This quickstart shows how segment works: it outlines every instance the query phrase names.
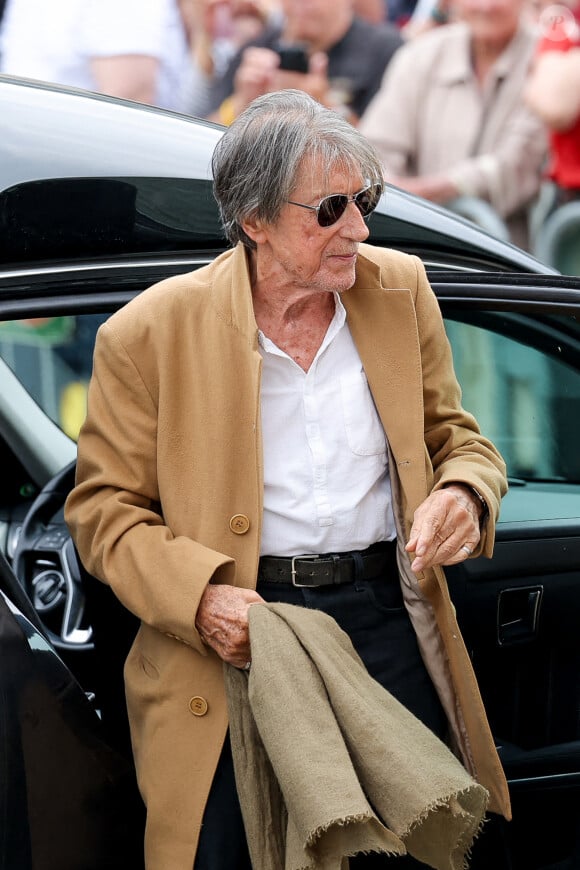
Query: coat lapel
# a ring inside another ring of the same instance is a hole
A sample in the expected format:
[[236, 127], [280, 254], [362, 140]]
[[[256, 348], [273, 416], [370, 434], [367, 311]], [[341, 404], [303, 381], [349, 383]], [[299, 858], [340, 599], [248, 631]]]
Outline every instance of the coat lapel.
[[[350, 329], [361, 358], [375, 403], [386, 433], [408, 506], [413, 511], [427, 495], [424, 434], [424, 413], [420, 346], [412, 294], [410, 289], [387, 289], [380, 286], [380, 272], [377, 268], [373, 277], [370, 269], [363, 268], [354, 288], [343, 296]], [[384, 315], [385, 293], [388, 298], [389, 320], [386, 330]]]
[[[399, 269], [392, 275], [361, 254], [357, 267], [357, 279], [353, 288], [342, 295], [350, 329], [360, 355], [379, 415], [384, 426], [408, 507], [413, 511], [424, 499], [428, 492], [425, 461], [424, 418], [421, 353], [412, 291], [403, 285], [415, 274], [410, 270], [404, 269], [404, 278]], [[259, 363], [257, 343], [257, 327], [253, 313], [245, 253], [242, 245], [217, 259], [213, 267], [212, 298], [221, 318], [230, 323], [237, 332], [245, 335]], [[389, 321], [385, 330], [385, 298], [389, 307]]]

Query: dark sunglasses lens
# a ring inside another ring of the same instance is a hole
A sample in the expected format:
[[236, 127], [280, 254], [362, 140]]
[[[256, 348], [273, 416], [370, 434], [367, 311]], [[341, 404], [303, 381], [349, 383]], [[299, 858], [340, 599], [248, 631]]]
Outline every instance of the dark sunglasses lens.
[[374, 185], [360, 192], [357, 196], [355, 201], [363, 217], [366, 217], [371, 214], [378, 204], [381, 194], [381, 185]]
[[320, 204], [318, 212], [318, 222], [321, 227], [328, 227], [337, 222], [344, 213], [348, 204], [348, 196], [337, 194], [325, 198]]

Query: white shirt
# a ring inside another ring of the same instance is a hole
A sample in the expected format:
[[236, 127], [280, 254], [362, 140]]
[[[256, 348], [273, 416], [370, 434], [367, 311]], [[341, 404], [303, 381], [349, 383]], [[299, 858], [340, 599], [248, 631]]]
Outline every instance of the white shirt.
[[8, 0], [0, 32], [0, 72], [96, 91], [96, 84], [90, 69], [90, 59], [123, 55], [144, 55], [156, 58], [160, 63], [155, 104], [165, 108], [179, 109], [183, 79], [189, 66], [188, 47], [176, 0], [63, 0]]
[[395, 538], [386, 437], [373, 401], [361, 361], [346, 322], [346, 313], [339, 296], [335, 293], [336, 311], [323, 342], [307, 373], [261, 332], [260, 351], [263, 358], [261, 400], [264, 460], [264, 509], [261, 554], [281, 556], [362, 550], [374, 543]]

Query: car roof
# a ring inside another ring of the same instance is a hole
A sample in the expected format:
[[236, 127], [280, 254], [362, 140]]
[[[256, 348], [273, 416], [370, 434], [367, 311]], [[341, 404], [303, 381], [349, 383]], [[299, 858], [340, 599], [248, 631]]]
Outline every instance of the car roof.
[[[215, 255], [227, 246], [211, 190], [211, 154], [224, 128], [204, 120], [80, 90], [0, 75], [0, 268], [19, 268], [33, 264], [99, 260], [137, 255], [200, 254]], [[389, 186], [370, 222], [370, 242], [416, 254], [432, 268], [526, 272], [554, 272], [527, 253], [488, 234], [474, 224], [446, 210]]]

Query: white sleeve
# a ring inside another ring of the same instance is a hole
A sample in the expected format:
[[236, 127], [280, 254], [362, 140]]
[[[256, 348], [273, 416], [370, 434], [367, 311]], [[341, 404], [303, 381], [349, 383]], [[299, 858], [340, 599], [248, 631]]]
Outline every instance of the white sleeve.
[[134, 54], [152, 56], [160, 59], [165, 54], [164, 47], [170, 29], [180, 25], [179, 15], [176, 0], [81, 0], [83, 7], [79, 38], [85, 55], [93, 57]]

